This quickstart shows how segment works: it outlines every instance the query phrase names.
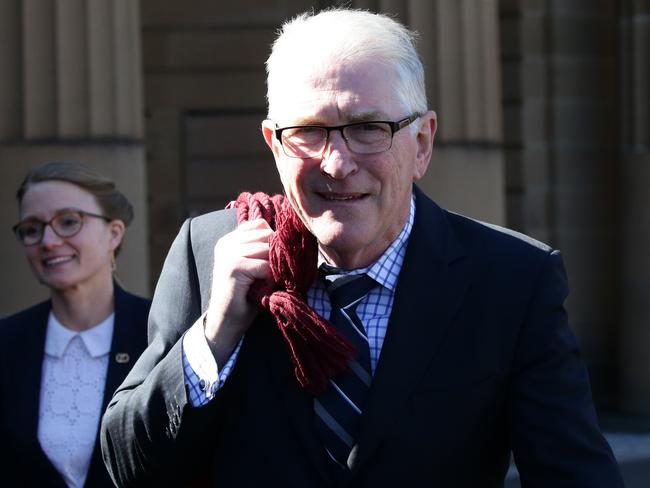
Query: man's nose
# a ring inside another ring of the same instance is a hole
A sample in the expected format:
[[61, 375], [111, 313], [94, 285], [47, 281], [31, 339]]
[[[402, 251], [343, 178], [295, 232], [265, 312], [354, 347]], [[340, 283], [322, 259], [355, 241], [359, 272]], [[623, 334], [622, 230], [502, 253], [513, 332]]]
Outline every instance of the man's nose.
[[330, 177], [336, 179], [343, 179], [352, 174], [356, 173], [359, 170], [357, 164], [353, 158], [340, 131], [331, 131], [327, 144], [325, 148], [321, 162], [321, 170]]

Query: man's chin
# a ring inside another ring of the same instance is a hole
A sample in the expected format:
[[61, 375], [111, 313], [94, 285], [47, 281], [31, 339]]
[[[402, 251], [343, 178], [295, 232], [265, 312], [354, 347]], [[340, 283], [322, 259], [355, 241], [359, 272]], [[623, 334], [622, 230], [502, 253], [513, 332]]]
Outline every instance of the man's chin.
[[327, 232], [315, 234], [321, 251], [327, 257], [331, 264], [343, 267], [349, 267], [349, 259], [356, 255], [358, 251], [365, 246], [358, 240], [359, 232], [339, 232], [337, 233]]
[[342, 222], [332, 219], [317, 219], [311, 221], [307, 226], [316, 237], [320, 245], [328, 247], [337, 246], [337, 244], [341, 244], [349, 239], [350, 229], [351, 226]]

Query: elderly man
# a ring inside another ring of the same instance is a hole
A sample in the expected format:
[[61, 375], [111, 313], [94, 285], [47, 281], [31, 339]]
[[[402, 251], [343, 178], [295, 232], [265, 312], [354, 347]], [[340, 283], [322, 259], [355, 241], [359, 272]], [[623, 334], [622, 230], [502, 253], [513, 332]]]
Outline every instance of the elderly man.
[[296, 487], [359, 486], [501, 487], [512, 451], [525, 486], [615, 487], [622, 485], [614, 457], [598, 429], [586, 372], [563, 307], [568, 287], [559, 253], [532, 239], [441, 210], [414, 185], [428, 169], [437, 117], [427, 108], [422, 67], [408, 30], [387, 16], [342, 9], [302, 15], [285, 24], [268, 59], [268, 119], [262, 123], [263, 135], [274, 156], [285, 193], [284, 200], [240, 199], [238, 210], [224, 210], [186, 221], [171, 249], [155, 293], [150, 319], [150, 345], [115, 395], [102, 422], [103, 455], [117, 486], [271, 486]]

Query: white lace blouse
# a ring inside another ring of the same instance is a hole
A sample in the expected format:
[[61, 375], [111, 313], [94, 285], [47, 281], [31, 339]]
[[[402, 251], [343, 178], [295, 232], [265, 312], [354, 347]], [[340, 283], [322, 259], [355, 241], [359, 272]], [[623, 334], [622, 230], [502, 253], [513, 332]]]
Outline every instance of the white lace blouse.
[[50, 311], [47, 327], [40, 393], [38, 439], [43, 450], [55, 467], [61, 474], [69, 487], [82, 488], [87, 476], [100, 422], [103, 397], [114, 325], [114, 314], [96, 326], [81, 333], [65, 328]]

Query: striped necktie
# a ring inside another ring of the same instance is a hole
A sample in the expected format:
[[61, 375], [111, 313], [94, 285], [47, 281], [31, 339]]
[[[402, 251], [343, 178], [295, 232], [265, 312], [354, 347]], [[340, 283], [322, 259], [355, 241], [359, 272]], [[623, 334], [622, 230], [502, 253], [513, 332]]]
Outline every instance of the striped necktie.
[[326, 391], [314, 400], [317, 428], [328, 454], [340, 467], [346, 469], [348, 456], [357, 438], [365, 398], [371, 382], [371, 372], [369, 346], [365, 329], [355, 311], [357, 305], [378, 283], [365, 274], [351, 275], [332, 274], [324, 276], [332, 307], [330, 321], [356, 348], [358, 352], [357, 356], [350, 360], [348, 370], [330, 380], [330, 384]]

